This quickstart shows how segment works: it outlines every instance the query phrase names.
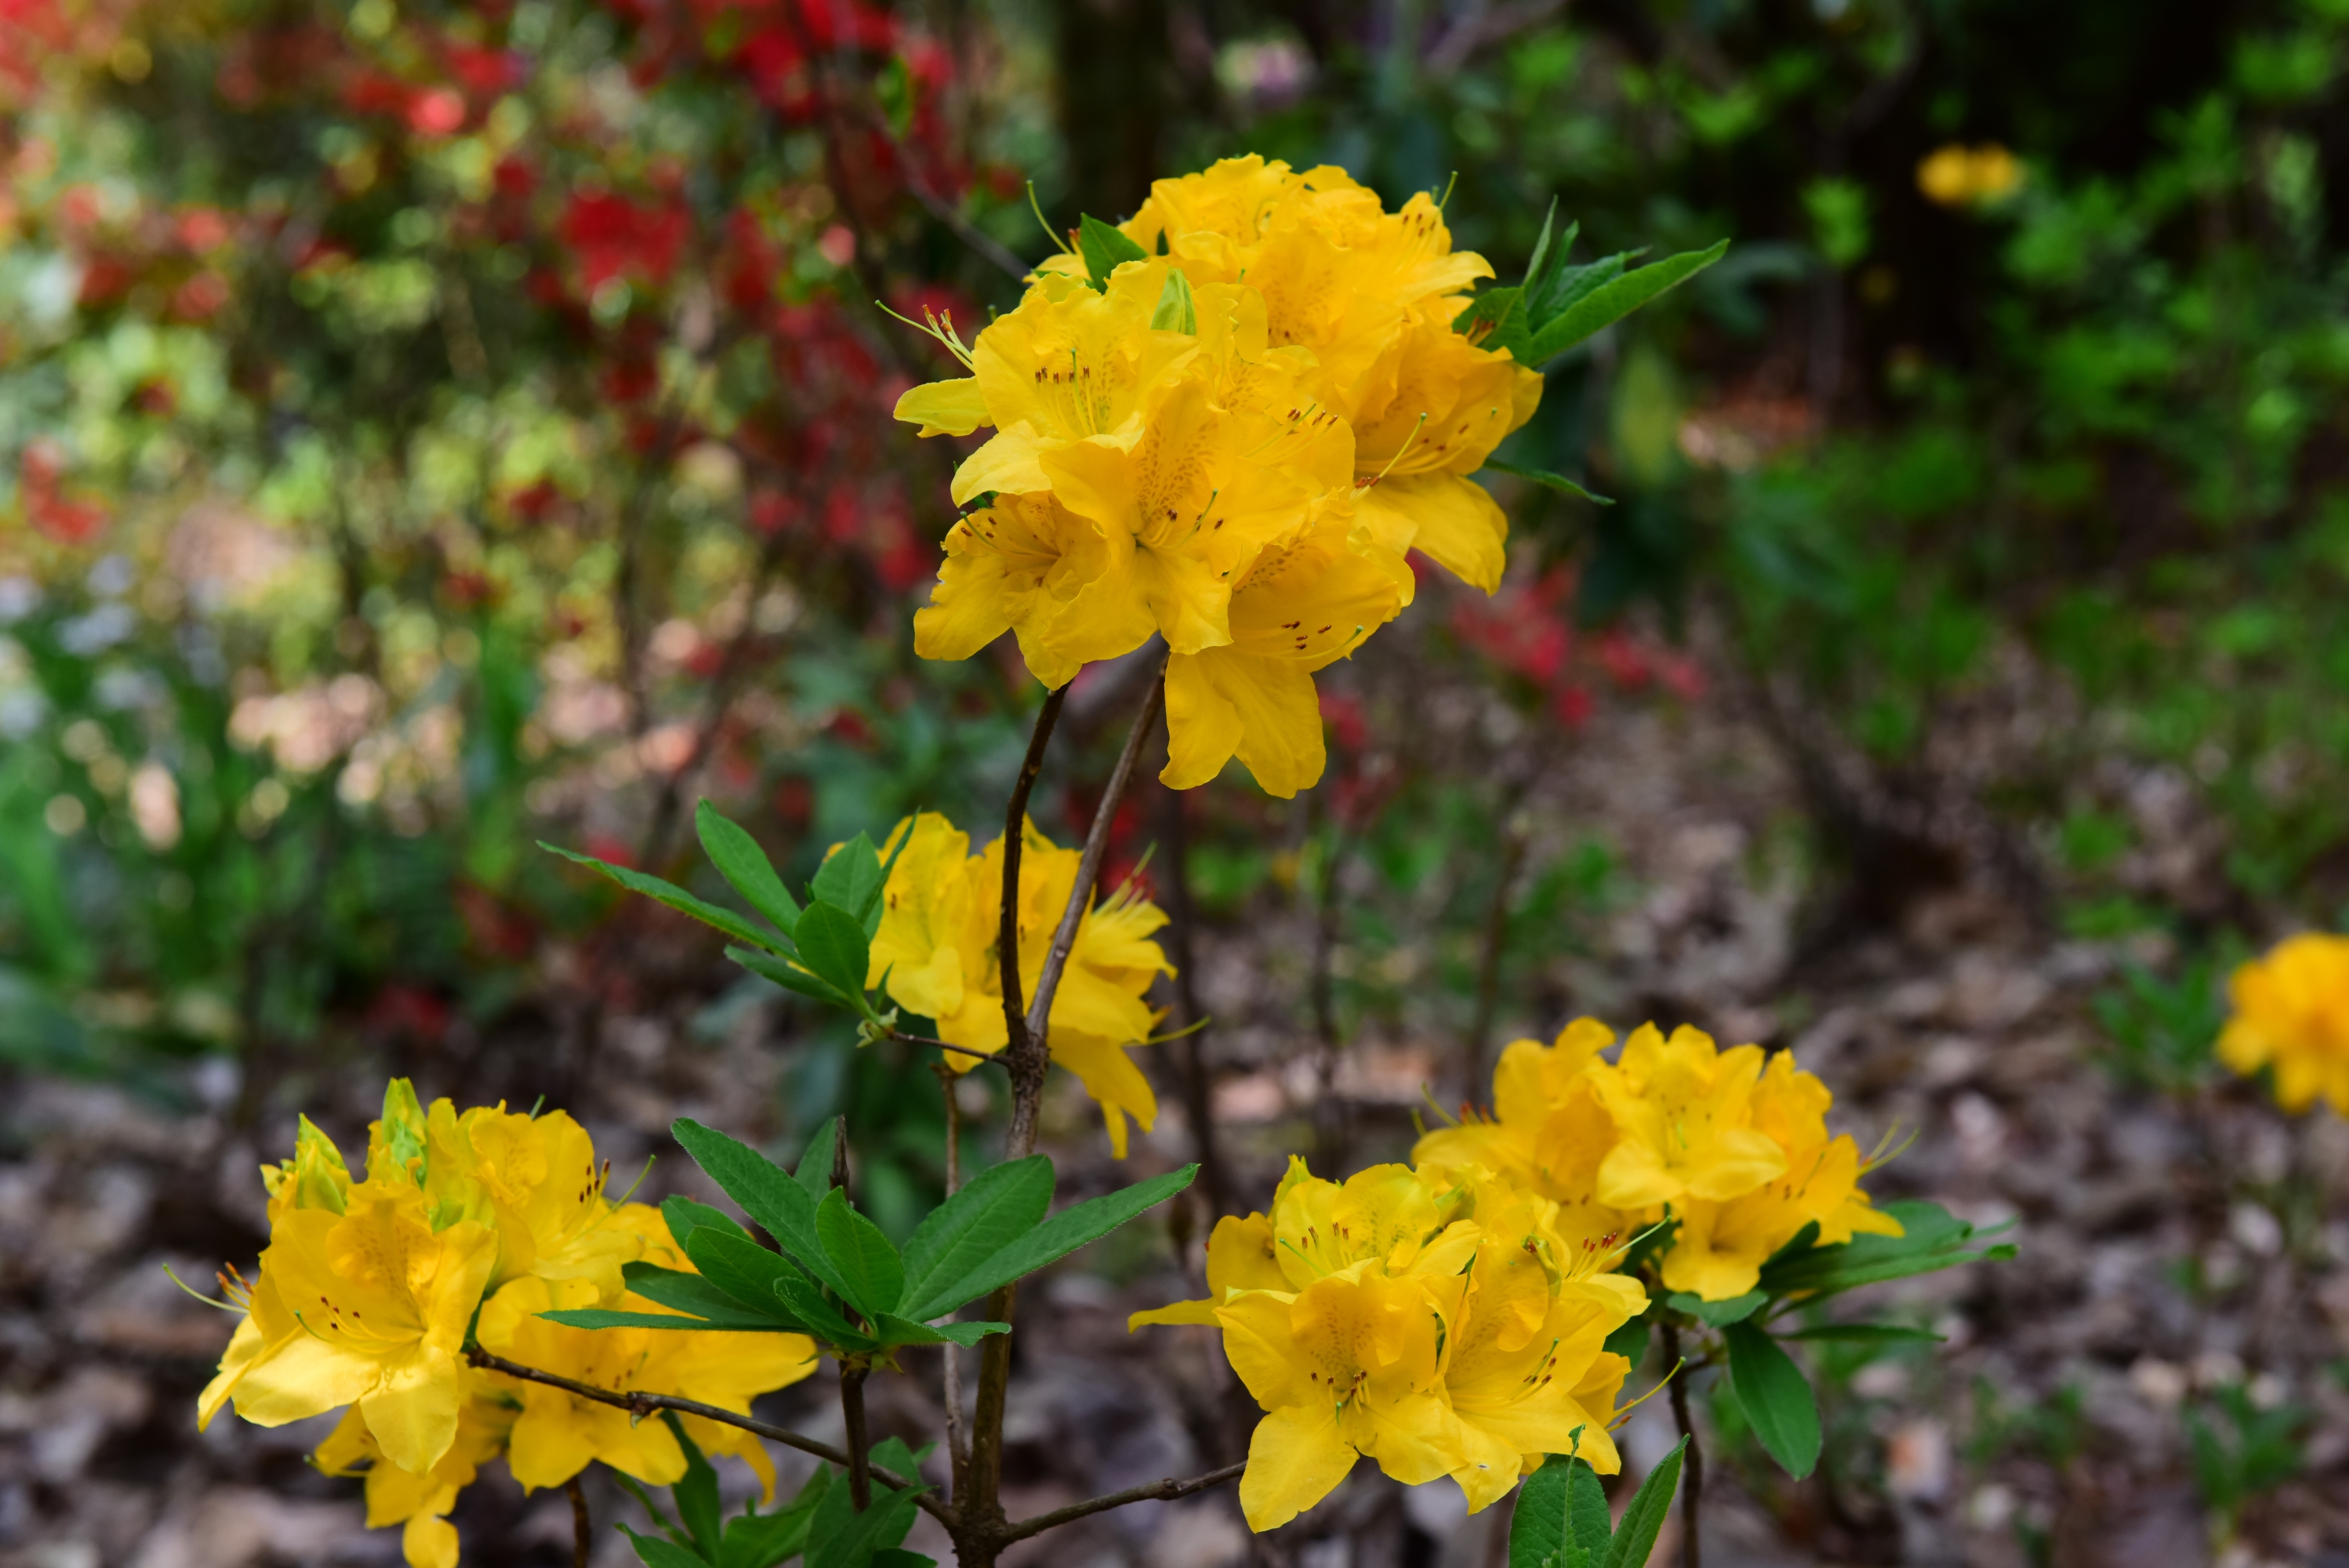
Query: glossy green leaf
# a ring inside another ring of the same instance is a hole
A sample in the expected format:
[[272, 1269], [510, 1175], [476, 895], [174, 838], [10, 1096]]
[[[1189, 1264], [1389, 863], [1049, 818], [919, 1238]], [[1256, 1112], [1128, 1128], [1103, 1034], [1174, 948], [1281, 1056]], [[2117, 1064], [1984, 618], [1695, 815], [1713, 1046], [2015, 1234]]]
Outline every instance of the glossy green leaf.
[[920, 1222], [902, 1253], [906, 1277], [904, 1302], [913, 1318], [934, 1316], [947, 1308], [923, 1312], [942, 1286], [950, 1286], [1041, 1222], [1049, 1212], [1055, 1184], [1051, 1161], [1041, 1155], [997, 1165], [980, 1172]]
[[1549, 489], [1571, 495], [1600, 506], [1611, 506], [1616, 504], [1612, 499], [1590, 490], [1575, 481], [1547, 469], [1522, 466], [1489, 458], [1483, 466], [1483, 469], [1500, 473], [1538, 484]]
[[1806, 1477], [1816, 1466], [1821, 1450], [1822, 1432], [1815, 1394], [1800, 1368], [1765, 1331], [1751, 1322], [1739, 1322], [1722, 1329], [1729, 1354], [1732, 1386], [1740, 1407], [1763, 1446], [1787, 1473], [1798, 1480]]
[[1683, 253], [1610, 279], [1572, 299], [1561, 312], [1536, 326], [1526, 362], [1537, 367], [1721, 259], [1729, 245], [1725, 239], [1702, 251]]
[[733, 1138], [686, 1118], [672, 1123], [672, 1133], [710, 1178], [786, 1252], [835, 1292], [845, 1296], [849, 1291], [825, 1254], [814, 1223], [815, 1202], [807, 1191], [774, 1163]]
[[785, 958], [750, 949], [728, 946], [723, 954], [733, 963], [788, 990], [830, 1005], [854, 1006], [854, 1002], [812, 974]]
[[1089, 215], [1081, 216], [1078, 241], [1080, 253], [1085, 262], [1090, 281], [1097, 291], [1105, 291], [1108, 281], [1117, 266], [1128, 262], [1149, 259], [1147, 251], [1120, 230]]
[[1749, 1317], [1770, 1298], [1759, 1290], [1733, 1298], [1711, 1303], [1691, 1293], [1674, 1293], [1667, 1297], [1667, 1305], [1675, 1311], [1695, 1317], [1702, 1323], [1717, 1327], [1742, 1321]]
[[986, 1321], [960, 1321], [929, 1325], [885, 1312], [874, 1320], [874, 1336], [889, 1346], [954, 1343], [969, 1348], [989, 1335], [1009, 1332], [1009, 1325]]
[[675, 1412], [665, 1411], [660, 1414], [686, 1459], [686, 1473], [670, 1487], [680, 1522], [704, 1557], [715, 1557], [722, 1543], [722, 1509], [716, 1473]]
[[823, 1199], [816, 1211], [816, 1230], [829, 1259], [847, 1284], [843, 1295], [868, 1322], [898, 1305], [904, 1294], [905, 1272], [896, 1250], [876, 1225], [852, 1207], [843, 1189], [833, 1188]]
[[[746, 1310], [725, 1292], [700, 1274], [680, 1270], [670, 1270], [644, 1261], [632, 1261], [623, 1265], [623, 1277], [629, 1290], [664, 1306], [711, 1319], [740, 1315]], [[762, 1303], [756, 1310], [772, 1316]], [[730, 1228], [724, 1233], [740, 1236], [739, 1230]]]
[[709, 1560], [682, 1546], [657, 1537], [641, 1534], [623, 1521], [618, 1527], [627, 1537], [640, 1562], [649, 1568], [713, 1568]]
[[730, 1303], [731, 1311], [709, 1315], [685, 1316], [617, 1309], [590, 1308], [554, 1309], [536, 1315], [549, 1321], [583, 1329], [636, 1328], [671, 1331], [716, 1331], [758, 1333], [806, 1333], [806, 1326], [785, 1319], [780, 1311], [764, 1317], [755, 1316], [745, 1307]]
[[818, 1465], [791, 1503], [773, 1513], [749, 1512], [728, 1522], [718, 1568], [770, 1568], [804, 1552], [814, 1513], [835, 1481], [835, 1472], [829, 1465]]
[[693, 1230], [711, 1225], [732, 1233], [747, 1235], [739, 1223], [721, 1211], [681, 1195], [672, 1195], [662, 1202], [660, 1209], [673, 1241], [681, 1249]]
[[1069, 1208], [991, 1255], [954, 1284], [936, 1291], [926, 1300], [908, 1304], [905, 1315], [917, 1319], [932, 1319], [1047, 1265], [1113, 1230], [1186, 1188], [1196, 1175], [1196, 1164]]
[[696, 829], [701, 845], [719, 872], [756, 911], [773, 923], [788, 937], [793, 933], [801, 910], [751, 834], [719, 812], [706, 799], [696, 807]]
[[812, 1201], [819, 1203], [832, 1186], [832, 1175], [835, 1164], [841, 1128], [839, 1118], [825, 1120], [811, 1139], [793, 1173], [793, 1178]]
[[811, 904], [802, 913], [795, 933], [802, 964], [843, 996], [862, 1002], [870, 962], [869, 940], [856, 918], [826, 902]]
[[594, 870], [628, 890], [652, 898], [663, 904], [758, 948], [783, 951], [787, 947], [773, 932], [763, 931], [739, 914], [702, 900], [665, 880], [541, 841], [539, 848]]
[[891, 1489], [876, 1483], [872, 1490], [872, 1505], [860, 1514], [852, 1508], [847, 1486], [836, 1484], [829, 1490], [814, 1512], [806, 1554], [806, 1568], [871, 1568], [878, 1553], [898, 1546], [911, 1528], [916, 1509], [916, 1491]]
[[782, 1317], [776, 1305], [778, 1279], [802, 1276], [792, 1260], [744, 1238], [706, 1227], [693, 1232], [685, 1249], [702, 1276], [750, 1314]]
[[1903, 1223], [1903, 1236], [1860, 1235], [1847, 1243], [1795, 1253], [1784, 1252], [1764, 1267], [1761, 1290], [1773, 1296], [1806, 1295], [1823, 1296], [1864, 1285], [2013, 1254], [2005, 1248], [1975, 1246], [1988, 1235], [1930, 1202], [1904, 1201], [1884, 1204], [1883, 1211]]
[[885, 880], [876, 848], [867, 834], [861, 832], [827, 856], [812, 880], [809, 890], [813, 897], [855, 917], [860, 917], [869, 898], [877, 894]]
[[1644, 1568], [1671, 1507], [1689, 1440], [1685, 1436], [1648, 1475], [1623, 1511], [1604, 1559], [1596, 1568]]

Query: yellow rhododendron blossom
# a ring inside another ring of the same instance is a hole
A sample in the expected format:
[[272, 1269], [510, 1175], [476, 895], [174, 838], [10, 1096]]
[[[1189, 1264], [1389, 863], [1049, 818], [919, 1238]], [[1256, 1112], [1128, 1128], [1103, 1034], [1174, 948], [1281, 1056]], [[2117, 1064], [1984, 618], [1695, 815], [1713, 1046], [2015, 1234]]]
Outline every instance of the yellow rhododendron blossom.
[[1723, 1052], [1702, 1033], [1683, 1026], [1668, 1039], [1649, 1024], [1628, 1038], [1618, 1064], [1595, 1069], [1600, 1097], [1617, 1124], [1619, 1140], [1599, 1166], [1596, 1195], [1601, 1202], [1620, 1209], [1638, 1209], [1690, 1196], [1716, 1200], [1737, 1196], [1784, 1173], [1786, 1155], [1767, 1135], [1749, 1126], [1753, 1091], [1764, 1066], [1761, 1047], [1748, 1045]]
[[2286, 1111], [2302, 1112], [2322, 1097], [2338, 1115], [2349, 1116], [2349, 937], [2307, 933], [2286, 940], [2264, 957], [2240, 965], [2229, 982], [2233, 1012], [2217, 1044], [2218, 1056], [2232, 1070], [2246, 1076], [2271, 1067], [2278, 1102]]
[[1939, 148], [1920, 161], [1916, 171], [1916, 182], [1920, 192], [1938, 204], [1951, 207], [1991, 204], [2019, 191], [2024, 180], [2024, 168], [2008, 149], [1994, 143], [1973, 148], [1953, 143]]
[[428, 1472], [415, 1475], [386, 1458], [357, 1406], [348, 1408], [337, 1428], [314, 1453], [313, 1461], [320, 1472], [332, 1476], [365, 1475], [366, 1523], [370, 1529], [401, 1525], [403, 1552], [409, 1568], [457, 1568], [460, 1544], [456, 1529], [447, 1521], [460, 1493], [503, 1449], [515, 1413], [504, 1400], [479, 1387], [479, 1374], [471, 1375], [475, 1389], [460, 1408], [457, 1436], [450, 1448]]
[[[558, 1307], [611, 1305], [625, 1311], [662, 1315], [670, 1310], [629, 1294], [602, 1301], [585, 1283], [523, 1278], [509, 1284], [482, 1308], [478, 1332], [483, 1346], [510, 1359], [605, 1389], [678, 1395], [747, 1416], [752, 1397], [801, 1381], [817, 1367], [814, 1342], [803, 1335], [619, 1328], [581, 1329], [548, 1321], [538, 1315]], [[521, 1407], [510, 1438], [509, 1465], [525, 1491], [562, 1485], [596, 1460], [652, 1485], [669, 1485], [685, 1475], [686, 1456], [664, 1420], [636, 1420], [628, 1410], [542, 1384], [497, 1377]], [[740, 1429], [687, 1416], [688, 1434], [708, 1452], [738, 1454], [751, 1465], [771, 1501], [775, 1475], [762, 1444]]]
[[497, 1258], [497, 1237], [486, 1225], [460, 1220], [436, 1233], [421, 1190], [398, 1176], [384, 1181], [372, 1176], [348, 1191], [345, 1213], [300, 1208], [283, 1217], [264, 1253], [251, 1305], [260, 1341], [226, 1393], [244, 1419], [273, 1427], [356, 1403], [385, 1454], [405, 1470], [422, 1474], [437, 1464], [457, 1436], [463, 1336]]
[[[884, 987], [896, 1005], [935, 1021], [940, 1040], [989, 1056], [1008, 1044], [998, 953], [1003, 868], [1002, 840], [971, 856], [968, 836], [934, 812], [899, 821], [881, 854], [898, 853], [883, 893], [883, 915], [872, 945], [868, 985]], [[1147, 1131], [1155, 1124], [1156, 1100], [1147, 1080], [1127, 1055], [1128, 1047], [1146, 1041], [1158, 1016], [1143, 999], [1157, 975], [1174, 973], [1152, 934], [1166, 923], [1165, 913], [1128, 889], [1092, 903], [1079, 926], [1048, 1020], [1046, 1041], [1052, 1059], [1076, 1075], [1102, 1109], [1114, 1154], [1126, 1155], [1129, 1119]], [[1055, 845], [1030, 823], [1023, 838], [1018, 908], [1022, 996], [1033, 997], [1049, 947], [1073, 888], [1082, 852]], [[951, 1051], [945, 1058], [958, 1072], [977, 1065], [970, 1055]]]

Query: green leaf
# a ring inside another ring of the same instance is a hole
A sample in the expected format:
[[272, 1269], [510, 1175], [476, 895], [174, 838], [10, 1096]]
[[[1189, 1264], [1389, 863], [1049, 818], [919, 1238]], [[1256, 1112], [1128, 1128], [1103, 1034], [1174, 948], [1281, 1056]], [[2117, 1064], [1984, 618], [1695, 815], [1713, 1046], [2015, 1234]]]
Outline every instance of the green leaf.
[[1557, 201], [1553, 198], [1540, 235], [1522, 282], [1527, 310], [1535, 320], [1545, 320], [1557, 313], [1567, 302], [1564, 296], [1565, 281], [1572, 270], [1568, 260], [1578, 234], [1578, 222], [1572, 222], [1552, 242]]
[[847, 1320], [810, 1280], [792, 1268], [773, 1278], [771, 1289], [785, 1309], [807, 1324], [810, 1333], [844, 1353], [860, 1353], [876, 1347], [879, 1341]]
[[861, 920], [868, 900], [877, 894], [885, 880], [880, 864], [878, 851], [867, 834], [860, 832], [824, 860], [809, 888], [813, 899], [830, 903]]
[[1186, 276], [1179, 268], [1170, 268], [1150, 325], [1154, 330], [1166, 330], [1195, 336], [1198, 331], [1195, 298]]
[[812, 1138], [793, 1173], [793, 1178], [812, 1202], [819, 1203], [832, 1186], [831, 1178], [835, 1162], [841, 1125], [838, 1118], [826, 1119]]
[[686, 1118], [672, 1124], [672, 1133], [709, 1176], [784, 1250], [835, 1292], [846, 1297], [850, 1293], [825, 1254], [814, 1223], [815, 1201], [787, 1172], [735, 1139]]
[[1870, 1344], [1917, 1343], [1942, 1343], [1946, 1337], [1920, 1328], [1898, 1326], [1858, 1324], [1838, 1324], [1816, 1326], [1780, 1336], [1782, 1339], [1804, 1341], [1836, 1341]]
[[1588, 290], [1535, 329], [1526, 363], [1537, 367], [1650, 302], [1680, 283], [1720, 260], [1729, 246], [1725, 239], [1702, 251], [1684, 253], [1618, 276]]
[[1577, 482], [1547, 469], [1523, 466], [1488, 458], [1482, 468], [1523, 480], [1579, 498], [1600, 506], [1615, 505], [1613, 499], [1593, 492]]
[[1537, 331], [1540, 325], [1549, 323], [1593, 292], [1622, 276], [1628, 264], [1637, 258], [1638, 253], [1619, 253], [1587, 264], [1568, 265], [1561, 254], [1554, 271], [1546, 277], [1538, 293], [1529, 285], [1527, 291], [1528, 331]]
[[928, 1326], [893, 1314], [882, 1313], [874, 1320], [874, 1332], [886, 1346], [926, 1345], [950, 1342], [968, 1348], [989, 1335], [1009, 1332], [1009, 1325], [986, 1321], [959, 1321]]
[[1652, 1325], [1645, 1315], [1628, 1321], [1610, 1334], [1604, 1342], [1603, 1348], [1606, 1352], [1624, 1357], [1636, 1367], [1644, 1357]]
[[869, 942], [858, 920], [826, 902], [811, 904], [802, 913], [795, 933], [801, 962], [812, 972], [836, 989], [842, 996], [862, 1004], [870, 964]]
[[1816, 1398], [1803, 1372], [1767, 1333], [1751, 1322], [1739, 1322], [1722, 1329], [1729, 1354], [1733, 1387], [1739, 1405], [1764, 1447], [1787, 1473], [1799, 1480], [1811, 1473], [1820, 1455], [1822, 1434]]
[[1604, 1559], [1595, 1568], [1644, 1568], [1672, 1501], [1689, 1439], [1685, 1436], [1649, 1474], [1624, 1510]]
[[1480, 347], [1495, 352], [1506, 350], [1523, 363], [1532, 342], [1523, 303], [1524, 291], [1517, 287], [1501, 287], [1480, 292], [1470, 304], [1454, 318], [1454, 331], [1469, 337]]
[[1578, 1457], [1566, 1460], [1567, 1481], [1566, 1517], [1569, 1542], [1588, 1554], [1592, 1564], [1602, 1561], [1611, 1542], [1611, 1516], [1609, 1501], [1594, 1469]]
[[795, 926], [801, 911], [753, 837], [703, 799], [696, 810], [696, 830], [706, 853], [723, 877], [757, 911], [789, 937]]
[[1667, 1304], [1671, 1309], [1697, 1318], [1706, 1325], [1718, 1327], [1743, 1321], [1750, 1316], [1770, 1298], [1764, 1293], [1756, 1290], [1736, 1297], [1716, 1302], [1709, 1302], [1691, 1293], [1674, 1293], [1667, 1297]]
[[917, 1491], [891, 1489], [876, 1484], [873, 1489], [873, 1504], [862, 1513], [853, 1511], [845, 1485], [831, 1488], [815, 1511], [806, 1553], [806, 1568], [871, 1568], [880, 1552], [898, 1547], [912, 1526]]
[[1568, 1535], [1568, 1500], [1570, 1461], [1553, 1456], [1523, 1482], [1514, 1510], [1508, 1541], [1508, 1568], [1549, 1568], [1558, 1559]]
[[721, 1211], [681, 1195], [673, 1195], [662, 1202], [660, 1209], [673, 1240], [681, 1250], [692, 1230], [711, 1225], [730, 1233], [747, 1236], [739, 1223]]
[[765, 1317], [754, 1316], [750, 1310], [730, 1301], [728, 1311], [705, 1315], [687, 1316], [602, 1308], [554, 1309], [536, 1315], [549, 1321], [582, 1329], [637, 1328], [674, 1331], [701, 1331], [805, 1333], [805, 1326], [783, 1319], [779, 1312]]
[[787, 945], [771, 932], [763, 931], [732, 912], [702, 900], [657, 877], [619, 866], [541, 841], [539, 847], [580, 865], [594, 869], [626, 889], [650, 897], [670, 908], [712, 926], [756, 948], [787, 952]]
[[917, 1320], [930, 1320], [1047, 1265], [1113, 1230], [1189, 1186], [1199, 1168], [1194, 1164], [1124, 1190], [1071, 1206], [991, 1255], [958, 1281], [905, 1306], [904, 1315]]
[[[694, 1231], [686, 1246], [687, 1253], [705, 1278], [750, 1313], [781, 1320], [786, 1315], [776, 1305], [780, 1281], [788, 1279], [805, 1284], [804, 1277], [790, 1259], [746, 1239], [709, 1228]], [[821, 1297], [811, 1288], [808, 1294], [821, 1303]]]
[[901, 1547], [877, 1549], [871, 1560], [872, 1568], [936, 1568], [936, 1559]]
[[1040, 1223], [1049, 1212], [1055, 1182], [1051, 1161], [1040, 1155], [997, 1165], [981, 1172], [920, 1222], [902, 1253], [906, 1275], [905, 1304], [925, 1304], [938, 1287], [953, 1284]]
[[852, 1207], [843, 1190], [833, 1188], [816, 1210], [816, 1230], [829, 1257], [848, 1286], [843, 1295], [868, 1322], [898, 1305], [904, 1294], [905, 1272], [896, 1250], [876, 1225]]
[[1087, 214], [1080, 219], [1079, 249], [1086, 265], [1090, 281], [1097, 292], [1104, 292], [1114, 268], [1127, 262], [1147, 260], [1149, 253], [1118, 229]]
[[681, 1522], [704, 1557], [716, 1555], [722, 1544], [722, 1511], [716, 1474], [675, 1413], [665, 1410], [661, 1415], [686, 1458], [686, 1473], [671, 1486], [672, 1496]]
[[1903, 1223], [1902, 1237], [1862, 1234], [1847, 1243], [1793, 1254], [1783, 1253], [1764, 1266], [1760, 1282], [1762, 1290], [1772, 1296], [1806, 1295], [1820, 1297], [1869, 1284], [1938, 1271], [1974, 1261], [1993, 1261], [2012, 1253], [1999, 1247], [1973, 1247], [1990, 1234], [1955, 1218], [1936, 1204], [1918, 1200], [1885, 1203], [1882, 1210]]
[[756, 975], [794, 993], [832, 1005], [854, 1006], [854, 1002], [802, 967], [785, 958], [730, 945], [724, 950], [724, 956]]
[[792, 1501], [782, 1509], [766, 1515], [750, 1511], [728, 1523], [719, 1568], [771, 1568], [804, 1551], [813, 1515], [833, 1482], [835, 1473], [829, 1465], [818, 1465]]
[[709, 1568], [710, 1561], [684, 1547], [656, 1537], [640, 1534], [625, 1522], [617, 1525], [627, 1536], [640, 1561], [649, 1568]]

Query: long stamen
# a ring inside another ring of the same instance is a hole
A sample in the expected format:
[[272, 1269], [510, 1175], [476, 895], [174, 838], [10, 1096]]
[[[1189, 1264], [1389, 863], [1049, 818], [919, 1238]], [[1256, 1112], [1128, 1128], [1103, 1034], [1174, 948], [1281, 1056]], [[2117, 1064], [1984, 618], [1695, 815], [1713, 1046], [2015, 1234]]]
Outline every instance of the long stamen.
[[1411, 435], [1376, 476], [1369, 480], [1361, 482], [1357, 488], [1370, 488], [1383, 480], [1402, 459], [1421, 437], [1430, 415], [1423, 410]]

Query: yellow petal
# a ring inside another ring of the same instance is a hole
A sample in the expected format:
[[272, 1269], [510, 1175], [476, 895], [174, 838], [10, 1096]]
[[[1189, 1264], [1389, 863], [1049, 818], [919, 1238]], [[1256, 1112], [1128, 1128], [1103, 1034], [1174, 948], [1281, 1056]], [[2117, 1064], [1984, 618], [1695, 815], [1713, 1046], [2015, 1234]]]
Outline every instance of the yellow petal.
[[1169, 758], [1159, 778], [1171, 789], [1188, 789], [1214, 780], [1236, 754], [1246, 729], [1238, 706], [1221, 691], [1211, 665], [1198, 655], [1176, 655], [1170, 659], [1164, 684], [1169, 740]]
[[1318, 695], [1310, 674], [1296, 663], [1221, 647], [1174, 658], [1168, 671], [1169, 763], [1160, 777], [1170, 788], [1187, 789], [1211, 780], [1236, 754], [1267, 793], [1286, 799], [1319, 782], [1327, 762]]
[[966, 436], [992, 422], [977, 377], [961, 377], [916, 386], [902, 395], [895, 407], [895, 418], [920, 426], [919, 435], [926, 438], [941, 434]]
[[1491, 594], [1499, 586], [1506, 565], [1506, 515], [1489, 493], [1475, 482], [1452, 472], [1392, 473], [1360, 491], [1356, 507], [1382, 539], [1400, 539], [1465, 582]]
[[403, 1553], [409, 1568], [459, 1568], [461, 1549], [458, 1531], [447, 1521], [425, 1512], [409, 1517], [402, 1532]]
[[1128, 1315], [1129, 1334], [1143, 1326], [1216, 1326], [1216, 1309], [1217, 1303], [1212, 1300], [1203, 1299], [1174, 1303], [1160, 1308], [1138, 1311]]
[[1253, 1435], [1239, 1492], [1244, 1513], [1252, 1531], [1262, 1532], [1287, 1523], [1327, 1496], [1349, 1474], [1358, 1457], [1356, 1451], [1340, 1438], [1336, 1408], [1329, 1402], [1279, 1408], [1266, 1417]]
[[420, 1349], [385, 1367], [374, 1386], [358, 1401], [359, 1408], [386, 1458], [404, 1470], [419, 1474], [430, 1470], [453, 1443], [457, 1431], [460, 1402], [458, 1367], [452, 1357], [430, 1355]]

